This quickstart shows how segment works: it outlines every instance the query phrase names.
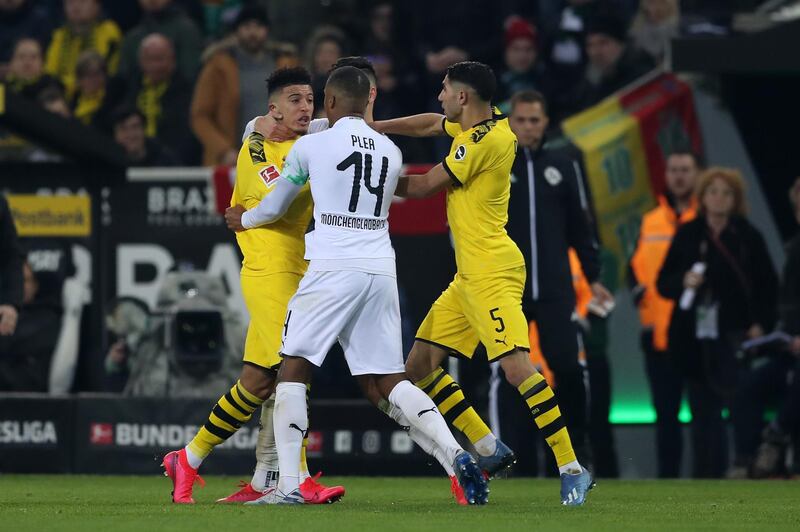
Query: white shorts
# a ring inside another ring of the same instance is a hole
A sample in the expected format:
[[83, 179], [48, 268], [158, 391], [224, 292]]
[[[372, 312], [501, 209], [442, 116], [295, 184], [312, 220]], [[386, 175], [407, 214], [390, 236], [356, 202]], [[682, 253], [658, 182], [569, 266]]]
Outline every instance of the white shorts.
[[309, 271], [304, 276], [295, 295], [289, 301], [283, 334], [282, 355], [304, 358], [316, 366], [321, 366], [334, 342], [338, 340], [343, 349], [348, 366], [352, 375], [374, 374], [379, 375], [402, 373], [404, 369], [401, 334], [401, 322], [396, 277], [353, 271]]

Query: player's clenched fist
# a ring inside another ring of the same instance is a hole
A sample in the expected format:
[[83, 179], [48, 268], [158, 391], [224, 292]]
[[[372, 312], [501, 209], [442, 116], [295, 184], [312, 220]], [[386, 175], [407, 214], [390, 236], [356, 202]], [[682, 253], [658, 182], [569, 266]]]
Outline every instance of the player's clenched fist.
[[224, 215], [227, 227], [236, 232], [244, 231], [245, 229], [242, 224], [242, 216], [246, 209], [242, 206], [237, 204], [237, 205], [227, 208]]

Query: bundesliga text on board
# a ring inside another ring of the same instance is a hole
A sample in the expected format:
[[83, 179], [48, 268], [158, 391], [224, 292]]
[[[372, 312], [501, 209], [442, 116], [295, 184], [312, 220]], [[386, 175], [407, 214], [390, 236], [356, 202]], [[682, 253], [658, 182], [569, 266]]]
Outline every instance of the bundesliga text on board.
[[45, 445], [49, 446], [58, 444], [58, 434], [55, 423], [50, 420], [0, 420], [0, 445]]
[[[88, 440], [91, 445], [97, 447], [107, 446], [149, 448], [158, 448], [180, 446], [191, 440], [197, 432], [197, 425], [161, 424], [91, 422], [89, 426]], [[243, 427], [219, 447], [237, 450], [251, 450], [255, 449], [259, 430], [255, 427]]]

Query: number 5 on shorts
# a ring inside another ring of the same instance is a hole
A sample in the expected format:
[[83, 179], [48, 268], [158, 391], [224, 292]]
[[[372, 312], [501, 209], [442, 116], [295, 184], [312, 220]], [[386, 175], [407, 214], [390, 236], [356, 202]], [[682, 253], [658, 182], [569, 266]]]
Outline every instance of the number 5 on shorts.
[[499, 332], [503, 332], [505, 329], [505, 325], [503, 320], [502, 317], [498, 316], [495, 315], [495, 312], [501, 310], [498, 308], [494, 308], [490, 310], [490, 315], [492, 320], [495, 321], [499, 322], [499, 328], [495, 328], [495, 331], [499, 333]]

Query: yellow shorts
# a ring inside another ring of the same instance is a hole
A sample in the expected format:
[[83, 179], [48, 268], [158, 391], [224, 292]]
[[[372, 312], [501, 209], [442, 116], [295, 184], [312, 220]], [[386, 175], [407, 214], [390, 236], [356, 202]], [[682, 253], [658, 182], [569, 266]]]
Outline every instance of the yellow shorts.
[[471, 358], [478, 344], [483, 342], [490, 361], [511, 353], [517, 348], [529, 350], [528, 323], [523, 313], [521, 304], [526, 276], [525, 266], [495, 273], [478, 275], [462, 275], [457, 273], [453, 281], [435, 302], [416, 334], [418, 340], [440, 346], [453, 354]]
[[244, 301], [250, 314], [250, 321], [247, 332], [244, 351], [244, 361], [265, 368], [274, 369], [281, 363], [280, 350], [288, 302], [297, 290], [302, 274], [284, 272], [260, 276], [240, 276]]

